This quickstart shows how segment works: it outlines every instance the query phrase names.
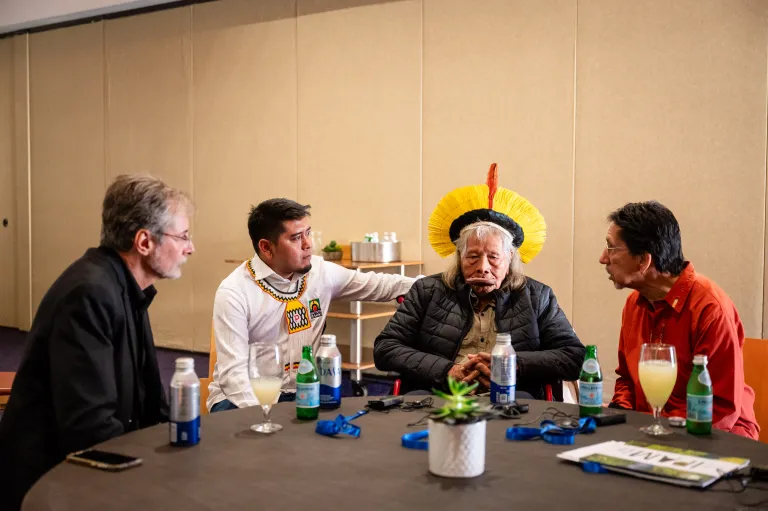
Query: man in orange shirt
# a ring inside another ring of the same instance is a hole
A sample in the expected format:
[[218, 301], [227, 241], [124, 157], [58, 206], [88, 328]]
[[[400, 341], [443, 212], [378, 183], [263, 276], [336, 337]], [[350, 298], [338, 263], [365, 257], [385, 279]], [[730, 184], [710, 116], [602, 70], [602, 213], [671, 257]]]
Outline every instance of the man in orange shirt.
[[620, 335], [618, 377], [611, 406], [646, 412], [652, 411], [644, 396], [639, 380], [638, 367], [642, 343], [655, 342], [675, 345], [679, 373], [672, 393], [662, 415], [686, 417], [687, 385], [693, 366], [693, 355], [706, 354], [713, 385], [713, 427], [757, 440], [759, 431], [754, 412], [754, 391], [744, 382], [743, 359], [744, 331], [738, 312], [727, 294], [713, 282], [695, 271], [693, 265], [683, 257], [679, 224], [670, 210], [656, 201], [640, 203], [629, 203], [610, 214], [606, 245], [600, 259], [616, 289], [629, 288], [634, 290], [628, 297], [623, 311]]

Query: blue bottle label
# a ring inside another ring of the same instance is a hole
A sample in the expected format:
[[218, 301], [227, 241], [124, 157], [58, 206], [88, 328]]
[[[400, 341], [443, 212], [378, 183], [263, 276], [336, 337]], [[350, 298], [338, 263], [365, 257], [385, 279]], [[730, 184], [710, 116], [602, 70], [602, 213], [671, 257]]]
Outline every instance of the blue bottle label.
[[515, 401], [515, 385], [500, 385], [493, 381], [491, 383], [491, 402], [495, 404], [508, 404]]
[[319, 402], [321, 407], [335, 407], [340, 405], [341, 401], [341, 387], [331, 387], [327, 385], [322, 385], [321, 383], [319, 390]]
[[192, 420], [185, 422], [170, 422], [170, 442], [172, 445], [183, 446], [189, 446], [198, 444], [200, 440], [201, 436], [200, 418], [199, 416]]
[[603, 382], [589, 382], [579, 381], [579, 403], [581, 406], [602, 407], [603, 386]]
[[334, 408], [339, 406], [341, 402], [341, 357], [317, 357], [316, 362], [320, 386], [319, 397], [321, 408]]
[[690, 395], [687, 396], [687, 421], [702, 422], [712, 422], [713, 404], [713, 395], [706, 396]]
[[296, 396], [296, 404], [297, 408], [318, 408], [320, 403], [319, 393], [319, 385], [318, 381], [313, 383], [297, 383]]
[[491, 366], [491, 402], [495, 404], [507, 404], [515, 401], [516, 377], [516, 356], [513, 352], [508, 354], [498, 354], [492, 355]]

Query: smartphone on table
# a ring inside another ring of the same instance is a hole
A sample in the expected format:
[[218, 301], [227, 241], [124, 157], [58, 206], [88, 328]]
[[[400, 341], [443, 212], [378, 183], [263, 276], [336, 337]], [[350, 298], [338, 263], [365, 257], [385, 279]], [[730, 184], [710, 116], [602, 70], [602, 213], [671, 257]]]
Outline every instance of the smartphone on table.
[[121, 454], [94, 449], [86, 449], [69, 454], [66, 458], [68, 462], [89, 466], [97, 469], [109, 471], [121, 471], [142, 464], [142, 459]]

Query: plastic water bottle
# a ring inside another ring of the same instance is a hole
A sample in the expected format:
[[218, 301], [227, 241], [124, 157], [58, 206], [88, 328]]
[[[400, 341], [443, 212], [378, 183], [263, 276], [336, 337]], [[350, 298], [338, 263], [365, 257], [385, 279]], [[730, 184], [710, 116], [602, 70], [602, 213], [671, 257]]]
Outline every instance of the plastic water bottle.
[[341, 403], [341, 355], [336, 345], [336, 335], [322, 335], [320, 339], [320, 346], [316, 354], [316, 365], [319, 375], [319, 392], [320, 408], [325, 409], [334, 409], [339, 407]]
[[511, 336], [507, 333], [498, 333], [496, 339], [496, 344], [491, 353], [491, 402], [495, 404], [508, 404], [515, 401], [516, 376], [516, 354], [514, 349], [511, 344]]
[[200, 382], [194, 370], [194, 358], [177, 358], [175, 364], [176, 368], [170, 384], [170, 444], [178, 446], [190, 446], [198, 444], [200, 440]]

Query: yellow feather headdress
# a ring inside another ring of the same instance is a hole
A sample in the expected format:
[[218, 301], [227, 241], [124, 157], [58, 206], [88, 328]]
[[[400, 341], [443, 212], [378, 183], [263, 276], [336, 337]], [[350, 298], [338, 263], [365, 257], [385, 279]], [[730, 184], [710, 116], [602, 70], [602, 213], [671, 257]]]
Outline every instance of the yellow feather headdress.
[[546, 224], [538, 209], [526, 199], [515, 192], [504, 188], [498, 188], [497, 164], [493, 163], [489, 170], [486, 184], [466, 186], [453, 190], [440, 200], [429, 219], [428, 232], [429, 241], [435, 251], [442, 257], [446, 257], [456, 252], [455, 244], [461, 230], [468, 225], [480, 221], [490, 221], [508, 230], [513, 235], [513, 245], [518, 249], [523, 263], [529, 263], [542, 249], [546, 238]]

